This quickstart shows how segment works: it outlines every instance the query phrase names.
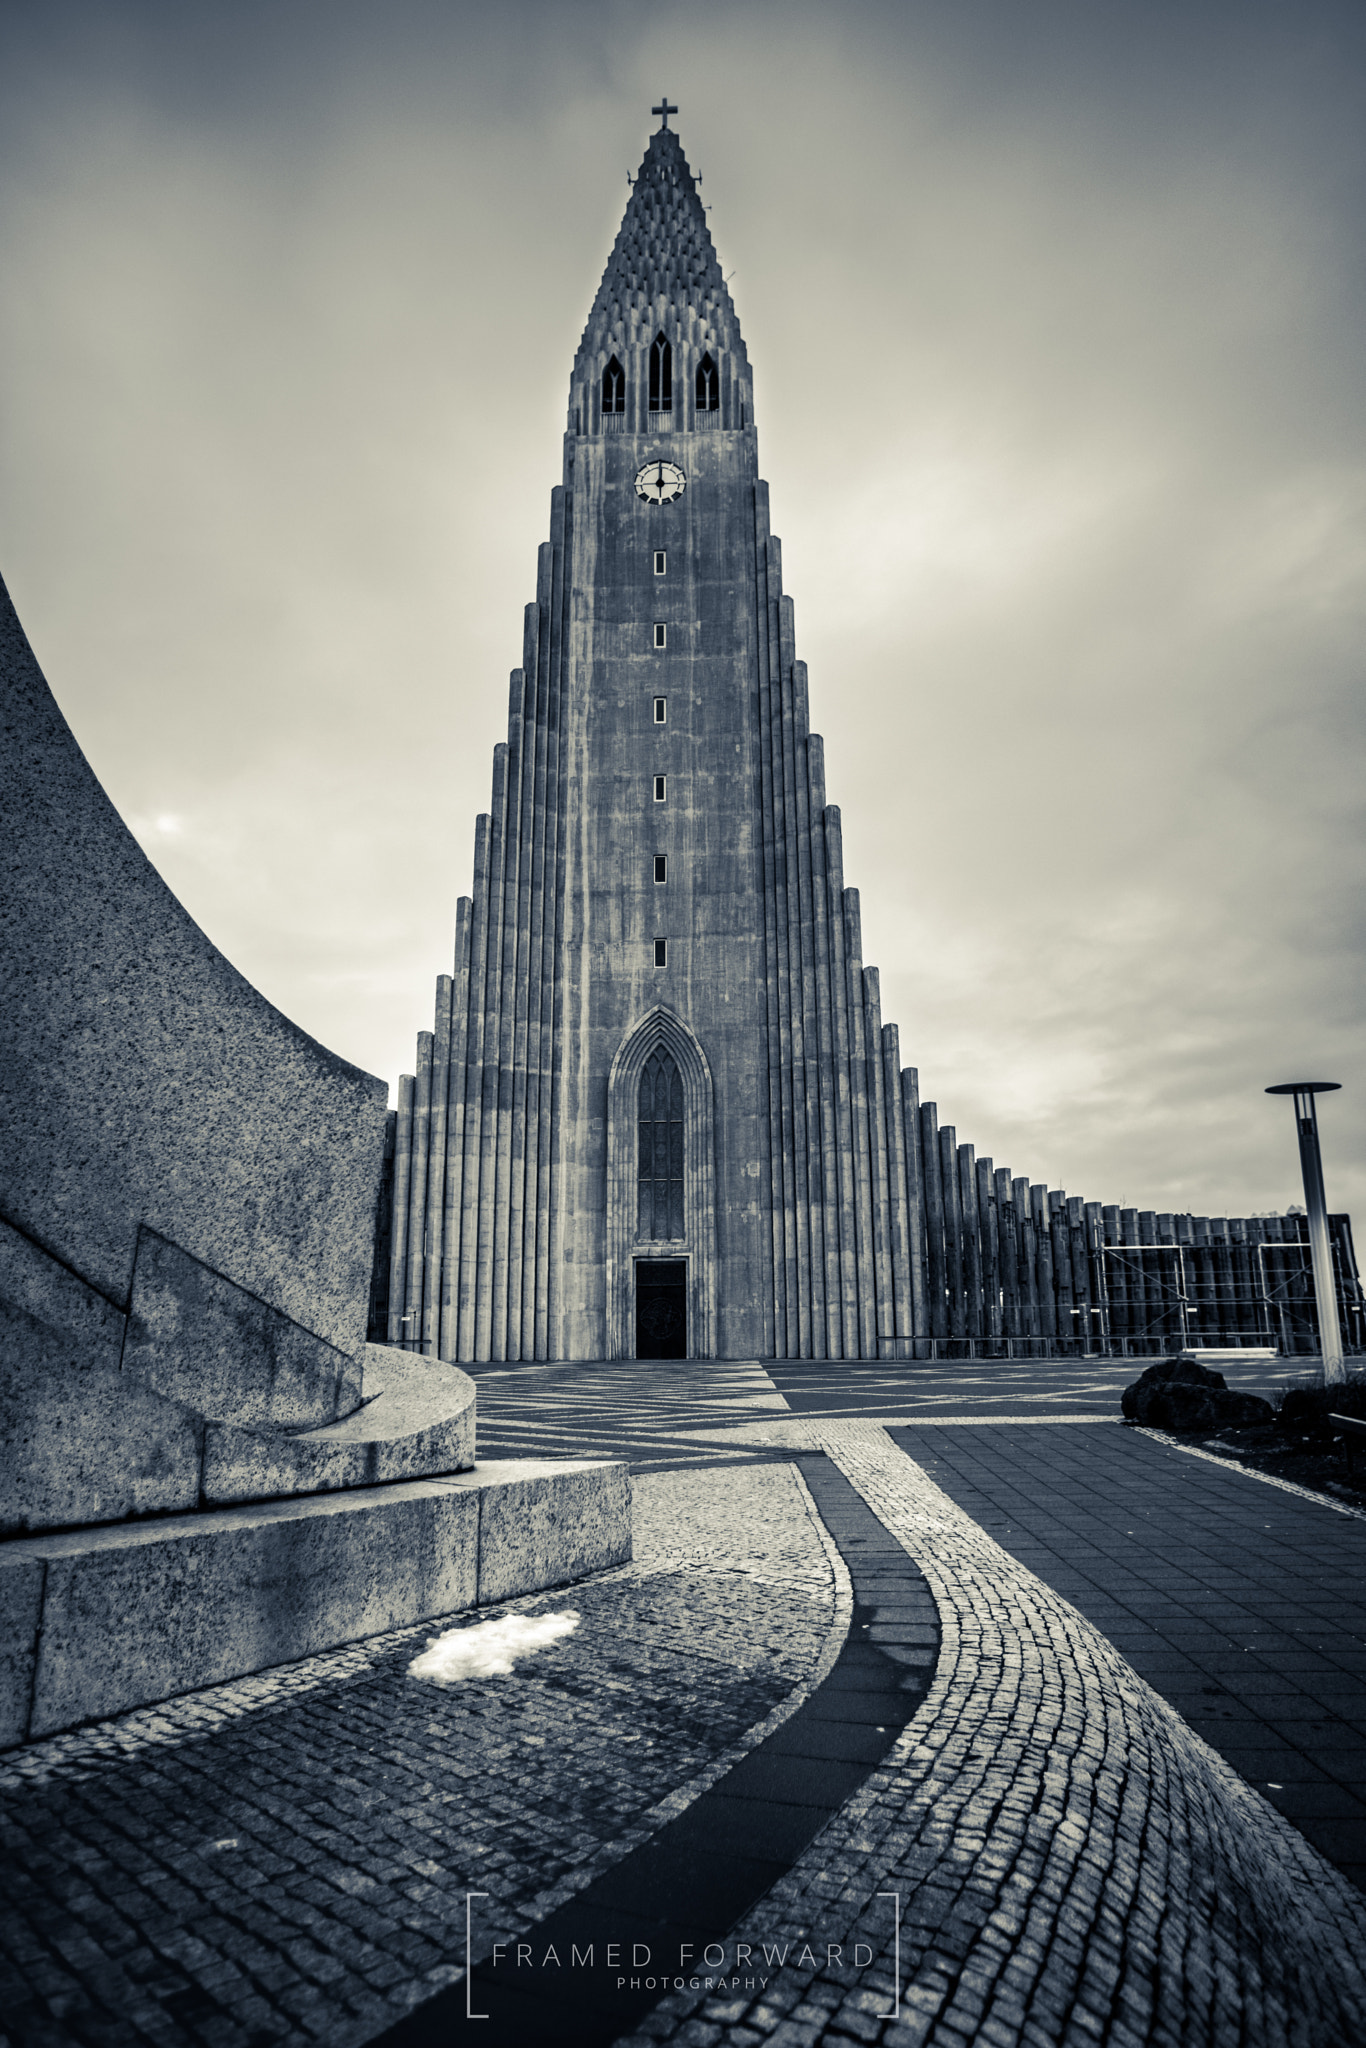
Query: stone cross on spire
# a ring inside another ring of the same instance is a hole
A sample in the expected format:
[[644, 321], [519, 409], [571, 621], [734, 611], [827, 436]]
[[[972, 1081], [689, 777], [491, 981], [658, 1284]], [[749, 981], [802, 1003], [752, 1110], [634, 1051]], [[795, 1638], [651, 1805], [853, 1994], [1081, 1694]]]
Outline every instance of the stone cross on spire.
[[668, 130], [668, 117], [670, 113], [676, 114], [679, 110], [678, 105], [668, 103], [667, 94], [662, 97], [662, 103], [651, 108], [652, 115], [662, 115], [662, 128]]

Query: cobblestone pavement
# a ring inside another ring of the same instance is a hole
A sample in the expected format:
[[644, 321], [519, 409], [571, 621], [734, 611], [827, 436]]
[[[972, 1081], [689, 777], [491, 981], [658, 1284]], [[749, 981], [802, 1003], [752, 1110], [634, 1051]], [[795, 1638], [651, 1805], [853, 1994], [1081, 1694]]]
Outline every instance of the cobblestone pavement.
[[[580, 1612], [580, 1628], [503, 1678], [432, 1689], [406, 1675], [436, 1623], [59, 1738], [0, 1760], [9, 1889], [1, 2048], [361, 2043], [462, 1972], [467, 1891], [480, 1892], [472, 1952], [527, 1932], [677, 1815], [795, 1709], [833, 1667], [851, 1615], [848, 1575], [792, 1461], [824, 1448], [931, 1585], [944, 1644], [929, 1695], [890, 1752], [731, 1937], [751, 1950], [725, 1983], [668, 1990], [630, 2038], [701, 2047], [859, 2042], [1041, 2048], [1044, 2043], [1356, 2048], [1366, 2039], [1366, 1902], [1149, 1687], [1093, 1622], [967, 1515], [873, 1419], [927, 1419], [882, 1368], [859, 1388], [793, 1372], [797, 1417], [759, 1367], [617, 1368], [612, 1391], [534, 1368], [481, 1378], [481, 1449], [614, 1449], [643, 1471], [636, 1564], [576, 1588], [483, 1612]], [[1110, 1438], [1093, 1390], [1051, 1366], [1034, 1391], [1021, 1376], [994, 1399], [958, 1390], [971, 1426], [952, 1430], [948, 1380], [918, 1443], [1009, 1439], [1044, 1464]], [[1244, 1515], [1252, 1498], [1289, 1500], [1243, 1473], [1171, 1452], [1195, 1480], [1186, 1493]], [[1334, 1535], [1357, 1521], [1309, 1504]]]
[[1264, 1483], [1211, 1458], [1194, 1467], [1189, 1451], [1141, 1432], [1118, 1428], [1022, 1431], [1003, 1428], [897, 1430], [893, 1437], [983, 1529], [1081, 1611], [1184, 1719], [1362, 1889], [1366, 1890], [1366, 1519], [1315, 1496]]
[[408, 1630], [53, 1739], [0, 1759], [5, 1891], [0, 2041], [22, 2048], [74, 2042], [97, 2048], [200, 2042], [230, 2048], [369, 2035], [456, 1974], [465, 1949], [465, 1891], [483, 1891], [477, 1940], [515, 1937], [668, 1818], [800, 1701], [837, 1653], [848, 1626], [847, 1577], [792, 1465], [767, 1463], [749, 1471], [741, 1500], [722, 1471], [638, 1481], [635, 1563], [589, 1583], [477, 1614], [578, 1611], [579, 1629], [503, 1677], [441, 1688], [409, 1679], [406, 1668], [440, 1624]]
[[[888, 1759], [732, 1937], [758, 1956], [787, 1958], [756, 1991], [750, 1970], [732, 1970], [722, 1988], [672, 1991], [630, 2039], [630, 2048], [656, 2041], [811, 2048], [818, 2042], [875, 2041], [891, 2048], [983, 2041], [1000, 2048], [1026, 2043], [1329, 2043], [1355, 2048], [1366, 2038], [1366, 1902], [1137, 1677], [1097, 1630], [990, 1538], [873, 1424], [823, 1423], [811, 1429], [928, 1578], [940, 1609], [944, 1646], [934, 1688]], [[846, 1966], [861, 1941], [873, 1959], [863, 1970]]]

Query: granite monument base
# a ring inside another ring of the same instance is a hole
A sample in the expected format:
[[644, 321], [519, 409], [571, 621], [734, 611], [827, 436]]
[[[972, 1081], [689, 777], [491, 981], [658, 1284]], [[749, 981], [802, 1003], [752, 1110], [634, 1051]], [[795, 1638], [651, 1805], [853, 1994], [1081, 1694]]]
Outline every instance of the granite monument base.
[[10, 1746], [433, 1617], [563, 1584], [631, 1558], [631, 1486], [624, 1463], [530, 1460], [489, 1463], [465, 1473], [10, 1540], [0, 1548], [0, 1743]]

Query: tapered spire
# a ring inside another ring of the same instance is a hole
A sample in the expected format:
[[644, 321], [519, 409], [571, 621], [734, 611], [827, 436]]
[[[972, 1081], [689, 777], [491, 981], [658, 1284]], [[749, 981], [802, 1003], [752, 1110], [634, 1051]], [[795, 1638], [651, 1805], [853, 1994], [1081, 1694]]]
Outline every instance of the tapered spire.
[[651, 137], [586, 324], [574, 365], [573, 386], [591, 385], [611, 354], [625, 362], [629, 352], [645, 350], [661, 330], [673, 339], [685, 334], [699, 355], [706, 350], [728, 358], [732, 376], [748, 385], [748, 363], [736, 313], [712, 242], [705, 209], [677, 133], [663, 125]]

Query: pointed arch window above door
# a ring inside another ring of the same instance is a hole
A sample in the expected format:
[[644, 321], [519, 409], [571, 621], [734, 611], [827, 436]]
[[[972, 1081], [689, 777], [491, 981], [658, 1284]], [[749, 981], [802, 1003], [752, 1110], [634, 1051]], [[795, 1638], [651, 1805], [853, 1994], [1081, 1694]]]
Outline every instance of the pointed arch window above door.
[[651, 1054], [642, 1071], [639, 1090], [638, 1239], [678, 1241], [684, 1237], [684, 1086], [677, 1064], [662, 1045]]
[[622, 366], [614, 354], [605, 366], [602, 383], [602, 413], [607, 416], [623, 413], [626, 409], [625, 394], [625, 379]]
[[668, 413], [672, 411], [672, 346], [661, 330], [651, 345], [649, 360], [649, 412], [654, 413]]
[[703, 356], [696, 372], [695, 389], [695, 404], [697, 412], [710, 412], [719, 410], [720, 405], [719, 390], [719, 371], [709, 351]]

